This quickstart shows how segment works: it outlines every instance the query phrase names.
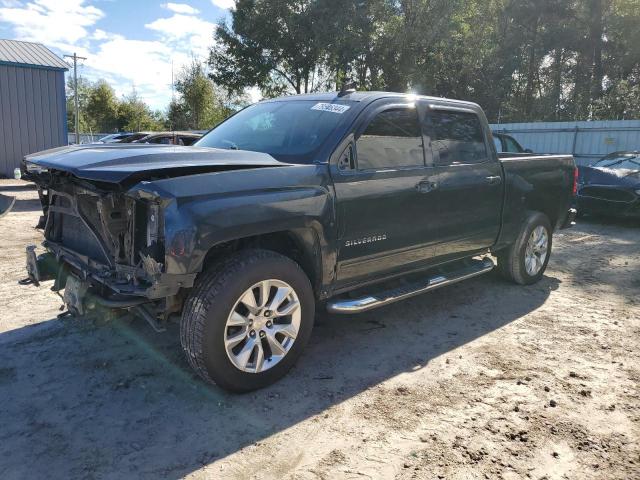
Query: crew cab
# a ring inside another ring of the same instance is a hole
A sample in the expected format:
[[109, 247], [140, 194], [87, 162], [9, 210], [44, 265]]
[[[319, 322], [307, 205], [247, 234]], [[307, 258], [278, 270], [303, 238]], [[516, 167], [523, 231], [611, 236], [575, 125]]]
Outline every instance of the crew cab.
[[28, 284], [54, 279], [53, 290], [63, 291], [68, 312], [78, 316], [105, 307], [131, 311], [159, 330], [172, 317], [180, 318], [181, 342], [189, 363], [204, 380], [233, 391], [247, 391], [268, 385], [284, 375], [299, 357], [311, 333], [317, 305], [336, 315], [359, 313], [485, 273], [497, 267], [506, 278], [525, 286], [541, 279], [550, 257], [553, 231], [571, 225], [576, 212], [571, 207], [576, 185], [576, 170], [572, 156], [523, 156], [498, 158], [489, 126], [480, 107], [474, 103], [396, 93], [343, 91], [339, 93], [294, 96], [260, 102], [233, 115], [192, 146], [98, 145], [64, 147], [25, 157], [23, 175], [38, 185], [43, 209], [44, 253], [36, 254], [34, 245], [27, 247]]

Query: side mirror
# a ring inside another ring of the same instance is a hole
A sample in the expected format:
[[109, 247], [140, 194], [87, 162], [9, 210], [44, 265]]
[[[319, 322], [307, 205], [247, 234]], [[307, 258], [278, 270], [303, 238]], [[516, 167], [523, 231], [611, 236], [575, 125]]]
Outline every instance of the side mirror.
[[524, 150], [524, 153], [528, 153], [530, 154], [534, 153], [532, 149], [531, 149], [528, 148]]

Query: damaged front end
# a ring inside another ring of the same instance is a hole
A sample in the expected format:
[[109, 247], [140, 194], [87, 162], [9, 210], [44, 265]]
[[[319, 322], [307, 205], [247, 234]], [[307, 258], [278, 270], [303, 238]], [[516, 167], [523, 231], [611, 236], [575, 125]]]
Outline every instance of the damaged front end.
[[146, 193], [143, 197], [135, 188], [125, 192], [116, 185], [86, 182], [64, 172], [45, 172], [31, 177], [37, 184], [44, 214], [38, 226], [43, 229], [45, 239], [42, 245], [46, 251], [37, 256], [35, 246], [27, 246], [27, 283], [37, 284], [46, 280], [55, 280], [52, 289], [57, 292], [64, 290], [64, 303], [71, 314], [82, 315], [98, 307], [128, 309], [141, 315], [156, 328], [171, 314], [180, 311], [184, 289], [192, 287], [195, 275], [166, 273], [165, 264], [165, 241], [164, 208], [170, 200]]

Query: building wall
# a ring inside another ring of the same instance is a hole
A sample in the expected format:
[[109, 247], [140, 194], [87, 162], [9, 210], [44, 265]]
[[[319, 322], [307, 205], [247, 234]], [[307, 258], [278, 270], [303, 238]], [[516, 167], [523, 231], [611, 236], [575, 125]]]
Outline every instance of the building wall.
[[625, 150], [640, 150], [640, 120], [617, 120], [614, 121], [541, 122], [498, 124], [491, 125], [492, 131], [510, 134], [525, 148], [529, 148], [537, 153], [558, 153], [573, 154], [578, 164], [588, 164], [609, 153]]
[[64, 71], [58, 70], [7, 65], [0, 65], [0, 174], [12, 177], [14, 168], [19, 167], [22, 158], [28, 154], [67, 144], [66, 113], [66, 106], [64, 84]]

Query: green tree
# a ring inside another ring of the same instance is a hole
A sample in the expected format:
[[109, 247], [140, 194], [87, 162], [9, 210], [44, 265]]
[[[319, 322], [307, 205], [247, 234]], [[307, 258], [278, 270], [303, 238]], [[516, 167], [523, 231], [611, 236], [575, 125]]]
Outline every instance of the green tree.
[[173, 98], [170, 103], [167, 111], [166, 126], [167, 130], [186, 130], [190, 129], [187, 108], [185, 103], [180, 100]]
[[215, 87], [205, 70], [205, 65], [193, 58], [191, 63], [183, 68], [176, 82], [176, 89], [180, 98], [172, 100], [169, 107], [168, 118], [174, 129], [189, 129], [202, 130], [212, 128], [230, 115], [234, 109], [228, 104], [228, 97]]
[[223, 86], [231, 92], [240, 93], [247, 87], [258, 86], [267, 96], [282, 93], [288, 90], [297, 93], [309, 92], [314, 89], [315, 74], [324, 61], [321, 57], [323, 50], [315, 32], [314, 24], [317, 2], [309, 0], [237, 0], [235, 9], [231, 11], [231, 27], [224, 21], [217, 26], [215, 47], [210, 52], [209, 64], [213, 70], [211, 76], [215, 83]]
[[91, 86], [86, 103], [85, 112], [86, 117], [89, 128], [94, 132], [106, 133], [116, 131], [118, 126], [118, 114], [119, 102], [112, 87], [104, 80], [99, 80]]
[[134, 87], [130, 94], [126, 96], [119, 102], [117, 120], [117, 127], [119, 131], [151, 131], [162, 130], [165, 121], [161, 113], [152, 111], [145, 102], [140, 99]]
[[[92, 85], [90, 81], [82, 77], [78, 78], [78, 92], [79, 114], [79, 125], [81, 133], [89, 130], [89, 126], [86, 114], [86, 110], [88, 99], [92, 89]], [[67, 131], [75, 133], [75, 94], [73, 78], [74, 77], [70, 76], [67, 78], [66, 89]]]

